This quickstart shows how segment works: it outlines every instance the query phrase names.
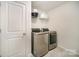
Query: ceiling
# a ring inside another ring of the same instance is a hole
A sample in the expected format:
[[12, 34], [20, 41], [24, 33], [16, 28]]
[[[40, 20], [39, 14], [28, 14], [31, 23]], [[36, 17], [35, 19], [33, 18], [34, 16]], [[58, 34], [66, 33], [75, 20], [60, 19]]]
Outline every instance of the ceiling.
[[34, 8], [45, 11], [48, 11], [60, 5], [65, 3], [65, 1], [33, 1], [32, 4], [32, 8]]

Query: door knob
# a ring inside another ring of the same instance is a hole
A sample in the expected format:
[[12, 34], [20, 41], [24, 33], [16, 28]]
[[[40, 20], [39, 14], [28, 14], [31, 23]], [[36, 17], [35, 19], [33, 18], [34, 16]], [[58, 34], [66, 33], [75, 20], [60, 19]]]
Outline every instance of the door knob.
[[27, 33], [23, 33], [23, 36], [27, 35], [25, 34]]

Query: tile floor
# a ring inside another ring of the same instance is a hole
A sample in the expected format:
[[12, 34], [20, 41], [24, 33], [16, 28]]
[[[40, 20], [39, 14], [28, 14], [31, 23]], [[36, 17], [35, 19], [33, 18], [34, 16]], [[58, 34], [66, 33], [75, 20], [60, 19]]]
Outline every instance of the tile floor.
[[44, 57], [79, 57], [79, 55], [77, 55], [71, 52], [63, 50], [65, 49], [58, 47], [48, 52]]
[[[48, 52], [44, 57], [79, 57], [79, 55], [73, 53], [68, 51], [66, 51], [62, 48], [58, 47]], [[30, 57], [33, 57], [33, 55], [30, 55]]]

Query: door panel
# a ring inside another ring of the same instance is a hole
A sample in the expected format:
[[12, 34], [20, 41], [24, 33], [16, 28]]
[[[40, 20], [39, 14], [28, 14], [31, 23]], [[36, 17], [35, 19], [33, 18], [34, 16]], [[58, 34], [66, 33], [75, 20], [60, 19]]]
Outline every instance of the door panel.
[[[23, 31], [23, 21], [24, 19], [23, 19], [23, 7], [22, 6], [16, 5], [15, 4], [12, 4], [10, 3], [8, 4], [8, 32], [19, 32], [19, 31]], [[22, 19], [23, 19], [23, 20]]]
[[2, 23], [1, 21], [2, 25], [1, 23], [2, 27], [1, 25], [2, 29], [2, 40], [3, 38], [2, 43], [2, 48], [6, 48], [2, 50], [2, 54], [6, 54], [2, 56], [20, 56], [18, 55], [22, 56], [20, 55], [25, 56], [25, 36], [27, 36], [22, 34], [25, 33], [25, 5], [20, 3], [14, 2], [2, 2], [2, 14], [3, 14], [5, 18], [2, 18]]

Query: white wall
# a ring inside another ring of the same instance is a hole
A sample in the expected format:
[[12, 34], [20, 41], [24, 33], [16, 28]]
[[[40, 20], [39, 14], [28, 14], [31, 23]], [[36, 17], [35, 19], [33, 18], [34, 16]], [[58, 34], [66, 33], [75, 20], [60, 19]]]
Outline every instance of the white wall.
[[39, 12], [39, 14], [37, 18], [32, 18], [32, 28], [47, 28], [48, 26], [47, 27], [48, 19], [41, 19], [40, 20], [39, 15], [43, 12], [45, 11], [38, 10]]
[[58, 37], [57, 35], [58, 41], [58, 45], [71, 50], [75, 51], [76, 49], [76, 52], [79, 51], [79, 2], [66, 2], [68, 3], [64, 4], [57, 8], [53, 9], [50, 11], [49, 12], [49, 23], [48, 21], [49, 25], [49, 28], [52, 30], [56, 30], [57, 32]]

